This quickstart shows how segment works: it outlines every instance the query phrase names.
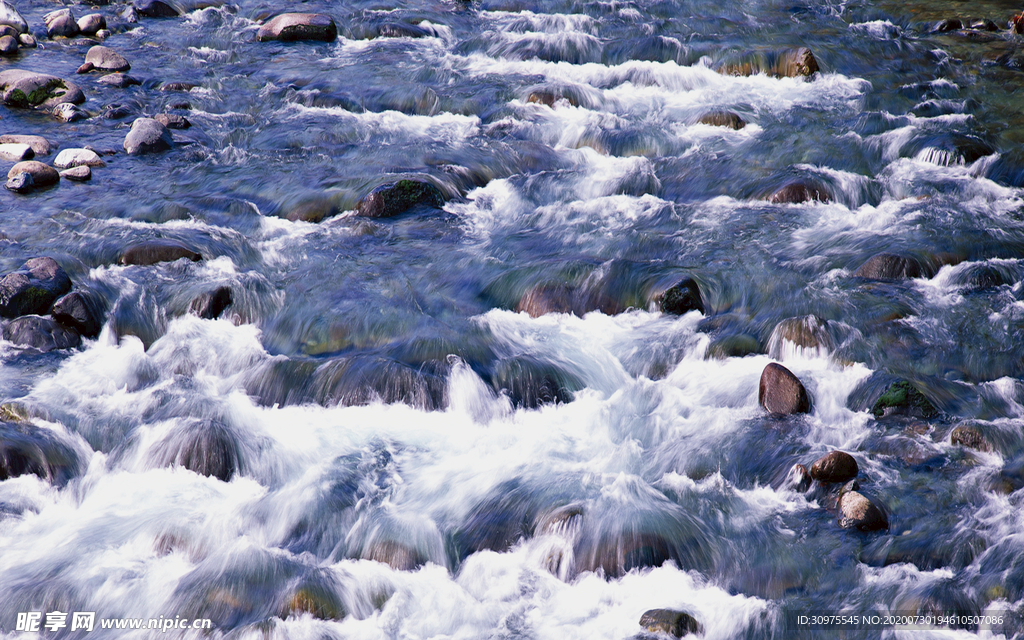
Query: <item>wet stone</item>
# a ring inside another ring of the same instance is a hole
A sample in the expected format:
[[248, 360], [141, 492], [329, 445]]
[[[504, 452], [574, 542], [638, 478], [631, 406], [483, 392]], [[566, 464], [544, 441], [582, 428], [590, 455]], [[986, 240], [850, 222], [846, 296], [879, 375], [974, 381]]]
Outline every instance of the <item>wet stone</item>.
[[160, 0], [142, 0], [133, 5], [134, 11], [139, 15], [151, 18], [162, 18], [177, 17], [181, 15], [179, 11], [171, 5]]
[[11, 318], [31, 314], [46, 314], [55, 300], [60, 296], [70, 291], [72, 285], [69, 277], [56, 261], [48, 257], [39, 257], [28, 260], [22, 268], [15, 272], [5, 275], [0, 281], [0, 317]]
[[89, 114], [76, 105], [68, 102], [56, 105], [52, 111], [53, 117], [62, 122], [68, 123], [87, 119]]
[[5, 144], [25, 144], [30, 147], [35, 155], [43, 156], [48, 155], [51, 151], [52, 145], [43, 137], [32, 135], [13, 135], [4, 135], [0, 136], [0, 145]]
[[77, 332], [59, 323], [52, 318], [35, 315], [26, 315], [12, 321], [3, 328], [3, 338], [19, 346], [34, 348], [42, 352], [78, 347], [81, 343], [81, 338]]
[[674, 315], [682, 315], [691, 311], [697, 311], [704, 315], [705, 308], [699, 286], [693, 278], [684, 278], [665, 291], [659, 298], [658, 303], [660, 310], [664, 313]]
[[173, 148], [173, 140], [171, 135], [165, 126], [153, 118], [138, 118], [134, 122], [124, 142], [124, 149], [131, 155], [138, 155], [163, 151]]
[[34, 48], [38, 45], [35, 39], [31, 34], [23, 33], [18, 36], [18, 41], [21, 46], [25, 48]]
[[121, 119], [132, 115], [131, 109], [123, 105], [117, 104], [109, 105], [103, 113], [103, 117], [106, 119]]
[[84, 291], [74, 291], [59, 298], [54, 304], [51, 311], [51, 316], [57, 321], [78, 331], [82, 336], [91, 338], [99, 335], [104, 320], [104, 305], [101, 298], [95, 293]]
[[29, 160], [34, 157], [35, 153], [29, 145], [21, 143], [0, 143], [0, 159], [7, 161], [19, 162], [25, 160]]
[[742, 129], [747, 123], [735, 113], [726, 111], [716, 111], [705, 114], [699, 119], [699, 123], [711, 126], [726, 127], [736, 130]]
[[959, 30], [964, 28], [963, 22], [958, 18], [948, 18], [941, 20], [932, 25], [930, 31], [934, 33], [939, 33]]
[[830, 201], [830, 196], [826, 192], [815, 185], [807, 182], [798, 181], [789, 183], [785, 185], [770, 195], [768, 201], [777, 204], [796, 204], [810, 202], [826, 202]]
[[85, 101], [85, 95], [77, 85], [57, 77], [18, 69], [8, 69], [0, 73], [0, 89], [5, 106], [23, 108], [38, 107], [51, 109], [61, 103], [70, 103], [79, 104]]
[[854, 272], [854, 276], [868, 279], [885, 280], [897, 280], [921, 277], [924, 271], [920, 262], [914, 258], [890, 253], [881, 253], [872, 257], [863, 264]]
[[725, 359], [733, 357], [743, 357], [763, 353], [761, 345], [757, 338], [748, 334], [736, 334], [716, 338], [709, 344], [705, 355], [706, 359]]
[[861, 531], [875, 531], [888, 529], [888, 521], [883, 511], [869, 499], [857, 491], [849, 491], [841, 496], [839, 500], [839, 525], [844, 528], [854, 528]]
[[59, 175], [56, 169], [45, 164], [34, 160], [30, 160], [16, 163], [8, 172], [8, 179], [22, 173], [31, 174], [35, 188], [44, 187], [53, 185], [59, 183]]
[[54, 166], [59, 169], [65, 169], [73, 167], [85, 165], [95, 167], [100, 167], [105, 166], [105, 162], [93, 150], [81, 148], [74, 148], [72, 149], [65, 149], [60, 152], [54, 160]]
[[691, 634], [703, 634], [703, 627], [690, 613], [668, 609], [655, 609], [644, 612], [639, 621], [640, 626], [652, 633], [663, 633], [677, 637], [681, 637]]
[[9, 35], [0, 36], [0, 55], [9, 56], [16, 54], [18, 50], [18, 42], [15, 37]]
[[356, 215], [372, 218], [386, 218], [395, 216], [405, 212], [414, 206], [420, 204], [435, 208], [441, 208], [444, 204], [444, 198], [440, 191], [433, 185], [427, 182], [417, 180], [405, 179], [379, 186], [374, 189], [356, 205]]
[[318, 223], [327, 218], [336, 215], [339, 211], [337, 205], [327, 197], [313, 197], [301, 201], [286, 211], [283, 217], [291, 221], [295, 222], [299, 221], [311, 223]]
[[804, 386], [801, 382], [793, 373], [783, 366], [776, 363], [770, 363], [763, 371], [760, 379], [758, 400], [760, 405], [772, 415], [787, 415], [810, 412], [810, 399]]
[[49, 13], [44, 16], [44, 21], [46, 25], [47, 35], [50, 39], [61, 37], [73, 37], [79, 34], [79, 29], [76, 18], [70, 9], [61, 9]]
[[27, 173], [19, 173], [9, 178], [5, 184], [5, 188], [10, 191], [23, 194], [31, 192], [34, 188], [34, 181], [31, 174]]
[[102, 71], [119, 72], [124, 72], [130, 70], [130, 64], [123, 56], [112, 49], [101, 45], [97, 45], [90, 48], [87, 53], [85, 61], [85, 65], [91, 65], [91, 69]]
[[794, 464], [788, 473], [784, 485], [798, 492], [804, 493], [811, 487], [812, 481], [812, 477], [807, 468], [801, 464]]
[[187, 82], [166, 82], [159, 87], [161, 91], [183, 92], [187, 92], [196, 87], [197, 85]]
[[993, 449], [992, 445], [986, 437], [983, 431], [977, 424], [967, 423], [962, 423], [954, 428], [950, 435], [950, 440], [952, 444], [962, 446], [984, 452], [991, 452]]
[[307, 13], [286, 13], [274, 17], [262, 26], [257, 34], [257, 40], [261, 42], [268, 41], [334, 41], [337, 37], [337, 27], [332, 17], [323, 14]]
[[231, 288], [227, 287], [220, 287], [212, 291], [204, 293], [192, 300], [189, 307], [189, 312], [205, 319], [215, 319], [221, 316], [225, 309], [233, 303]]
[[130, 265], [148, 266], [163, 262], [170, 262], [183, 258], [193, 261], [199, 261], [203, 259], [199, 253], [174, 240], [158, 239], [139, 243], [131, 246], [124, 250], [118, 259], [118, 263], [125, 266]]
[[376, 31], [377, 37], [392, 38], [416, 38], [431, 37], [435, 35], [432, 30], [422, 27], [405, 23], [386, 23], [378, 27]]
[[102, 14], [94, 13], [82, 17], [77, 22], [79, 30], [82, 34], [89, 35], [93, 35], [107, 26], [105, 17]]
[[832, 451], [814, 462], [810, 469], [810, 476], [817, 481], [824, 483], [844, 483], [855, 478], [859, 471], [856, 460], [847, 453], [840, 451]]
[[80, 166], [77, 166], [61, 171], [60, 176], [65, 179], [75, 182], [85, 182], [91, 180], [92, 174], [91, 168], [85, 164]]
[[182, 116], [173, 114], [158, 114], [153, 118], [169, 129], [174, 129], [181, 130], [190, 128], [191, 124], [189, 120]]
[[118, 88], [124, 88], [141, 85], [141, 81], [134, 77], [123, 73], [110, 73], [99, 78], [97, 82]]
[[568, 286], [558, 283], [551, 284], [541, 284], [532, 288], [525, 293], [518, 303], [515, 310], [519, 312], [525, 312], [532, 317], [537, 318], [549, 313], [572, 313], [572, 291]]
[[935, 418], [939, 415], [939, 411], [919, 390], [906, 380], [900, 380], [889, 385], [872, 407], [871, 412], [877, 418], [901, 415], [927, 419]]

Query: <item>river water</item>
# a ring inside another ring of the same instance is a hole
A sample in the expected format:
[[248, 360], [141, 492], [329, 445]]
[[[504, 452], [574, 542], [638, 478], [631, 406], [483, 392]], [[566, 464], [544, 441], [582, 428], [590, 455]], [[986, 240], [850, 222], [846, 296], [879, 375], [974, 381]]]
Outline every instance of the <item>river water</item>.
[[[57, 461], [51, 478], [23, 475], [0, 482], [0, 630], [13, 636], [18, 612], [93, 611], [100, 618], [210, 618], [215, 638], [632, 638], [648, 608], [691, 612], [709, 638], [828, 637], [792, 624], [795, 615], [1013, 611], [1024, 600], [1024, 271], [1022, 41], [1005, 26], [1017, 3], [761, 0], [374, 2], [270, 4], [249, 0], [188, 10], [179, 18], [127, 20], [124, 3], [100, 6], [114, 33], [104, 43], [127, 57], [141, 85], [119, 90], [75, 73], [91, 40], [46, 40], [42, 16], [57, 5], [25, 0], [18, 6], [42, 44], [0, 64], [75, 79], [87, 94], [87, 120], [61, 125], [44, 113], [0, 107], [2, 132], [43, 135], [60, 146], [119, 150], [86, 182], [0, 198], [3, 273], [38, 255], [55, 257], [79, 288], [97, 293], [108, 307], [103, 332], [76, 349], [39, 353], [0, 341], [5, 438], [23, 438]], [[885, 509], [890, 528], [867, 533], [839, 527], [830, 490], [797, 491], [785, 475], [836, 448], [851, 453], [859, 463], [861, 491]], [[372, 188], [403, 177], [432, 181], [448, 201], [385, 220], [353, 216], [356, 203]], [[781, 362], [804, 382], [813, 404], [807, 415], [772, 417], [758, 405], [758, 379], [769, 362]], [[335, 42], [256, 42], [261, 19], [285, 10], [327, 13], [340, 27]], [[859, 398], [887, 377], [909, 379], [940, 411], [933, 418], [876, 417]], [[190, 120], [170, 152], [128, 157], [120, 147], [132, 119], [169, 110]], [[811, 49], [821, 70], [810, 78], [720, 75], [718, 66], [801, 45]], [[182, 241], [205, 257], [149, 266], [118, 266], [124, 247], [153, 237]], [[516, 309], [524, 295], [539, 284], [586, 291], [592, 304], [535, 318]], [[880, 251], [913, 256], [928, 268], [918, 278], [873, 282], [853, 272]], [[923, 631], [859, 628], [845, 637], [1011, 637], [1023, 627], [1006, 624]], [[701, 287], [706, 313], [662, 314], [651, 295], [688, 275]], [[807, 349], [773, 336], [780, 321], [817, 315], [829, 338]], [[775, 205], [765, 197], [795, 177], [818, 184], [828, 201]], [[219, 320], [186, 313], [193, 297], [224, 285], [234, 300]], [[197, 441], [228, 463], [222, 478], [192, 472], [182, 454]], [[931, 33], [935, 21], [951, 17], [991, 19], [1001, 30]], [[950, 430], [969, 420], [987, 435], [989, 452], [951, 443]], [[85, 637], [209, 637], [198, 631], [97, 630]], [[339, 213], [318, 223], [291, 221], [288, 213], [307, 203]], [[702, 114], [725, 110], [747, 122], [742, 129], [700, 124]], [[417, 25], [421, 37], [372, 37], [383, 24]], [[126, 107], [128, 118], [104, 118], [111, 104]], [[162, 91], [168, 81], [194, 84], [190, 91]], [[43, 635], [82, 638], [66, 628]]]

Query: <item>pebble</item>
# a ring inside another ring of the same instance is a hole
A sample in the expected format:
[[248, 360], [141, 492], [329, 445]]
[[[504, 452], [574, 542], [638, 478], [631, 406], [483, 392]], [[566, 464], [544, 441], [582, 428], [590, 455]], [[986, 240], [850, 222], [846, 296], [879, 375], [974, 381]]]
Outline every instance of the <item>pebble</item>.
[[89, 166], [85, 165], [77, 166], [61, 171], [60, 176], [68, 180], [76, 182], [83, 182], [91, 180], [92, 172]]
[[31, 34], [23, 33], [18, 36], [18, 41], [21, 46], [27, 48], [34, 48], [38, 45], [35, 39]]
[[64, 102], [55, 106], [52, 111], [52, 115], [57, 119], [65, 123], [88, 119], [88, 113], [76, 105], [68, 102]]
[[54, 161], [54, 166], [59, 169], [65, 169], [83, 165], [100, 167], [105, 166], [105, 162], [92, 150], [80, 148], [63, 149], [57, 156]]
[[35, 154], [31, 146], [21, 143], [0, 143], [0, 159], [10, 161], [19, 162], [25, 160], [29, 160], [33, 158]]
[[21, 173], [26, 173], [32, 175], [35, 187], [43, 187], [55, 184], [59, 181], [59, 175], [56, 169], [41, 162], [33, 160], [16, 163], [8, 172], [8, 178], [14, 177]]
[[142, 117], [135, 120], [124, 142], [124, 149], [131, 155], [139, 155], [167, 150], [173, 147], [173, 139], [165, 126], [155, 119]]

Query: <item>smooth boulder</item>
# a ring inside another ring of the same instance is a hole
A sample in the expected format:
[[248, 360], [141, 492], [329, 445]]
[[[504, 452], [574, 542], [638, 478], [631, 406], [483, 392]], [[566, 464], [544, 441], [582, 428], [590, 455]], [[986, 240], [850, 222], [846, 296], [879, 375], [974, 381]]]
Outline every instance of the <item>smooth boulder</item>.
[[129, 155], [139, 155], [163, 151], [171, 149], [173, 145], [173, 140], [167, 128], [155, 119], [142, 117], [135, 120], [124, 142], [124, 148]]
[[[116, 72], [124, 72], [130, 70], [131, 66], [129, 62], [119, 53], [108, 47], [100, 45], [97, 45], [90, 48], [87, 52], [83, 68], [88, 67], [85, 71], [94, 70]], [[79, 73], [83, 72], [80, 68]]]
[[79, 165], [59, 172], [62, 179], [66, 179], [75, 182], [85, 182], [91, 180], [92, 172], [89, 166], [85, 165]]
[[841, 451], [832, 451], [814, 462], [809, 471], [811, 477], [819, 482], [826, 483], [844, 483], [855, 478], [859, 471], [856, 460], [850, 455]]
[[28, 260], [21, 269], [0, 278], [0, 317], [11, 318], [31, 314], [46, 314], [54, 302], [58, 297], [70, 291], [72, 284], [69, 277], [56, 261], [48, 257], [39, 257]]
[[19, 346], [34, 348], [42, 352], [46, 352], [61, 349], [75, 348], [81, 344], [81, 337], [76, 331], [61, 324], [52, 318], [35, 315], [26, 315], [12, 321], [3, 328], [3, 338]]
[[102, 299], [92, 292], [74, 291], [59, 298], [54, 304], [51, 310], [51, 316], [59, 322], [74, 329], [83, 336], [91, 338], [98, 336], [102, 328], [104, 317], [104, 305]]
[[191, 124], [189, 120], [182, 116], [174, 114], [158, 114], [153, 117], [168, 129], [174, 129], [181, 130], [190, 128]]
[[884, 512], [869, 499], [857, 491], [848, 491], [841, 495], [838, 503], [839, 511], [838, 524], [844, 528], [855, 528], [861, 531], [875, 531], [888, 529], [888, 520]]
[[404, 179], [376, 187], [356, 205], [356, 215], [371, 218], [384, 218], [396, 216], [417, 205], [421, 204], [440, 209], [444, 204], [444, 198], [439, 189], [428, 182], [418, 180]]
[[10, 35], [0, 36], [0, 55], [9, 56], [16, 54], [18, 50], [18, 42], [16, 38]]
[[175, 261], [182, 258], [194, 261], [202, 260], [201, 254], [174, 240], [156, 239], [133, 245], [124, 250], [119, 257], [118, 263], [125, 266], [132, 265], [147, 266], [163, 262]]
[[35, 155], [42, 156], [49, 155], [53, 147], [50, 142], [41, 136], [9, 134], [10, 135], [0, 135], [0, 144], [24, 144], [29, 146]]
[[37, 107], [51, 109], [61, 103], [70, 103], [79, 104], [85, 101], [85, 95], [77, 85], [57, 77], [19, 69], [8, 69], [0, 73], [0, 92], [5, 106], [24, 108]]
[[776, 363], [770, 363], [764, 369], [760, 379], [758, 400], [760, 405], [772, 415], [787, 415], [810, 412], [810, 398], [803, 384], [793, 373], [783, 366]]
[[8, 178], [13, 178], [19, 174], [26, 173], [32, 176], [35, 187], [43, 187], [58, 184], [60, 177], [56, 169], [45, 164], [34, 160], [28, 160], [16, 164], [11, 168], [7, 174]]
[[0, 25], [7, 25], [12, 27], [20, 33], [28, 33], [28, 25], [26, 21], [14, 6], [5, 0], [0, 0]]
[[11, 143], [0, 143], [0, 159], [7, 161], [19, 162], [32, 159], [35, 154], [31, 147], [27, 144]]
[[89, 149], [77, 148], [63, 149], [54, 160], [54, 167], [61, 169], [65, 169], [77, 166], [88, 165], [86, 166], [100, 167], [105, 166], [105, 162], [101, 159], [97, 153]]
[[175, 7], [168, 3], [161, 0], [142, 0], [133, 5], [135, 12], [145, 17], [157, 18], [174, 17], [180, 16], [181, 12]]
[[899, 280], [922, 277], [924, 270], [920, 262], [915, 258], [884, 252], [871, 257], [856, 270], [853, 275], [860, 278], [879, 280]]
[[101, 30], [106, 29], [106, 19], [102, 14], [94, 13], [82, 17], [77, 22], [78, 27], [80, 32], [85, 35], [94, 35]]
[[79, 35], [79, 28], [75, 17], [71, 9], [60, 9], [49, 13], [44, 16], [44, 20], [49, 38], [65, 37], [69, 38]]
[[124, 88], [141, 85], [141, 81], [135, 77], [125, 74], [116, 72], [107, 74], [99, 78], [97, 82], [118, 88]]
[[677, 637], [681, 637], [691, 634], [703, 634], [703, 627], [690, 613], [668, 609], [654, 609], [646, 611], [641, 617], [638, 624], [647, 631], [653, 633], [662, 633]]
[[337, 37], [337, 27], [332, 17], [323, 14], [309, 13], [287, 13], [276, 16], [261, 26], [257, 34], [257, 41], [334, 41]]

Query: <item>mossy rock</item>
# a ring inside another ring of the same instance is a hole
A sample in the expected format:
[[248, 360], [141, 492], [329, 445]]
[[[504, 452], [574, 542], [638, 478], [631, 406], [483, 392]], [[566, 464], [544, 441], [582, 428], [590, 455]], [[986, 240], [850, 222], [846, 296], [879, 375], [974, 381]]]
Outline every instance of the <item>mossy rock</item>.
[[909, 382], [904, 379], [891, 384], [873, 405], [871, 412], [876, 418], [880, 418], [898, 414], [905, 415], [917, 416], [927, 419], [936, 418], [940, 412], [926, 397]]

